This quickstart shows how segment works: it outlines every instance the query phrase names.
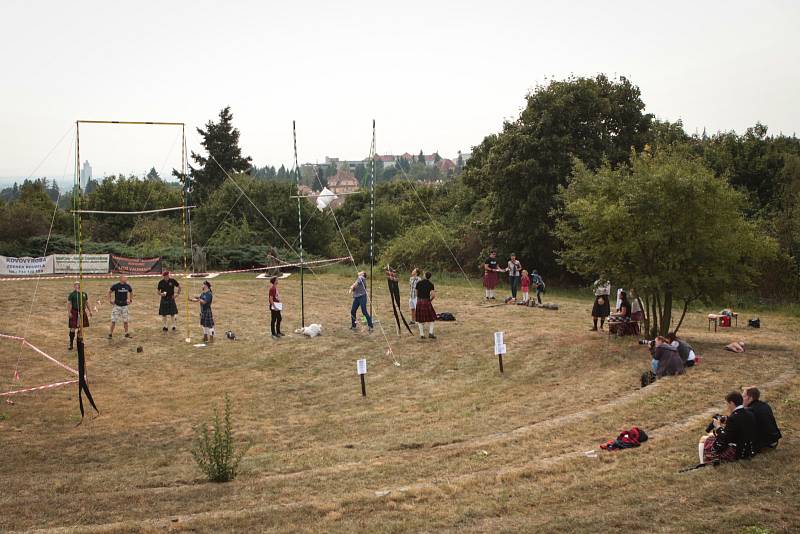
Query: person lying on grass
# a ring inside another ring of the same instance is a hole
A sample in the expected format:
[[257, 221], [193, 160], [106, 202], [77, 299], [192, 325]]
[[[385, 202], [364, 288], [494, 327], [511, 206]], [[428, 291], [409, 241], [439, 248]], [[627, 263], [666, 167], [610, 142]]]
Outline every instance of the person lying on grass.
[[698, 450], [701, 463], [726, 462], [752, 458], [756, 453], [755, 444], [757, 437], [756, 419], [752, 412], [744, 407], [743, 395], [736, 391], [732, 391], [725, 398], [728, 417], [716, 417], [712, 418], [713, 430], [709, 433], [701, 436], [698, 446]]

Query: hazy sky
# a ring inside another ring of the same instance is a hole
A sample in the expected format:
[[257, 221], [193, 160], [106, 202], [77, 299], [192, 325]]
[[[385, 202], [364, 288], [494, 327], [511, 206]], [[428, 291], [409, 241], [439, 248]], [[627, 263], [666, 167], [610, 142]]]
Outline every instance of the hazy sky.
[[[35, 175], [72, 176], [70, 129], [76, 119], [155, 120], [181, 121], [190, 126], [189, 149], [199, 150], [194, 127], [214, 118], [223, 106], [231, 105], [243, 149], [258, 165], [292, 163], [291, 120], [297, 120], [299, 161], [321, 161], [327, 155], [353, 159], [366, 156], [371, 141], [371, 119], [377, 119], [377, 144], [380, 154], [438, 150], [444, 157], [468, 150], [519, 112], [527, 91], [551, 78], [603, 73], [625, 75], [640, 87], [648, 111], [663, 119], [682, 119], [687, 130], [742, 130], [760, 120], [773, 132], [800, 133], [800, 1], [556, 2], [518, 1], [389, 2], [145, 1], [133, 2], [0, 0], [0, 125], [0, 176], [28, 176], [66, 133], [66, 137]], [[95, 176], [119, 172], [145, 172], [150, 166], [168, 170], [179, 163], [180, 149], [174, 128], [82, 127], [81, 155], [92, 162]]]

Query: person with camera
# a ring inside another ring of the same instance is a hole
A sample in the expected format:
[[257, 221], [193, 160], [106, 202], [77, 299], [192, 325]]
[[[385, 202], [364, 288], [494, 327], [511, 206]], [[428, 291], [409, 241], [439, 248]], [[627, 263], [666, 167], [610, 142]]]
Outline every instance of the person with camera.
[[742, 394], [744, 406], [752, 413], [755, 419], [757, 432], [755, 445], [757, 453], [767, 448], [772, 449], [776, 448], [782, 435], [778, 427], [771, 407], [765, 402], [760, 400], [760, 391], [755, 387], [752, 386], [743, 388]]
[[651, 343], [652, 365], [653, 373], [659, 378], [683, 374], [685, 370], [683, 362], [676, 347], [672, 346], [666, 338], [659, 336]]
[[694, 366], [697, 360], [697, 357], [692, 346], [683, 340], [677, 337], [677, 335], [674, 331], [668, 333], [667, 338], [669, 342], [678, 352], [685, 367], [690, 367]]
[[727, 405], [728, 416], [714, 415], [711, 422], [706, 429], [707, 434], [701, 437], [698, 447], [701, 464], [726, 462], [752, 458], [756, 452], [757, 429], [755, 417], [751, 411], [745, 408], [742, 395], [738, 392], [732, 390], [725, 398]]

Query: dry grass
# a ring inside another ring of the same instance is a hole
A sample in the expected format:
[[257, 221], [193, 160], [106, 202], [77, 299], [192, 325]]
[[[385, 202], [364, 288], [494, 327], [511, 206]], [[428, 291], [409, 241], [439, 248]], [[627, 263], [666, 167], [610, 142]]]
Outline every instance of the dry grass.
[[[220, 338], [214, 346], [197, 349], [184, 342], [185, 332], [161, 334], [154, 280], [134, 280], [133, 340], [106, 340], [108, 305], [102, 306], [88, 333], [90, 386], [103, 416], [78, 426], [75, 387], [16, 397], [14, 405], [0, 404], [0, 531], [62, 528], [69, 531], [199, 530], [204, 531], [617, 531], [634, 524], [653, 532], [742, 532], [748, 526], [788, 532], [799, 528], [796, 429], [800, 423], [800, 380], [797, 375], [798, 319], [762, 312], [763, 329], [707, 332], [703, 315], [690, 315], [683, 332], [704, 357], [703, 365], [683, 376], [638, 389], [639, 374], [647, 367], [648, 355], [633, 339], [618, 340], [588, 331], [590, 299], [549, 295], [562, 309], [553, 311], [506, 306], [484, 308], [479, 305], [480, 288], [439, 284], [438, 311], [452, 311], [459, 321], [437, 324], [438, 341], [396, 336], [384, 282], [376, 285], [376, 307], [400, 366], [394, 366], [381, 333], [349, 332], [348, 278], [331, 274], [307, 278], [307, 322], [322, 322], [325, 336], [311, 340], [292, 336], [275, 343], [268, 334], [265, 282], [248, 277], [216, 279], [214, 308], [220, 334], [230, 328], [242, 338], [234, 342]], [[728, 390], [747, 384], [762, 384], [786, 435], [780, 449], [745, 463], [679, 474], [678, 469], [696, 463], [696, 439]], [[214, 484], [202, 481], [190, 455], [194, 426], [207, 418], [226, 392], [232, 396], [239, 439], [253, 443], [234, 483]], [[68, 282], [42, 282], [28, 337], [45, 351], [75, 366], [74, 355], [67, 352], [64, 306]], [[7, 390], [17, 357], [25, 385], [69, 378], [66, 372], [10, 342], [0, 343], [0, 388]], [[0, 311], [10, 334], [24, 331], [33, 282], [5, 282]], [[634, 423], [653, 433], [653, 439], [638, 449], [587, 458], [582, 454]], [[287, 332], [298, 323], [296, 278], [283, 282]], [[500, 376], [492, 349], [492, 332], [506, 331], [506, 373]], [[720, 348], [735, 337], [749, 341], [753, 349], [743, 356], [726, 353]], [[367, 397], [362, 399], [354, 360], [368, 358]], [[88, 282], [91, 299], [105, 292], [109, 281]], [[200, 337], [196, 306], [188, 314], [193, 339]]]

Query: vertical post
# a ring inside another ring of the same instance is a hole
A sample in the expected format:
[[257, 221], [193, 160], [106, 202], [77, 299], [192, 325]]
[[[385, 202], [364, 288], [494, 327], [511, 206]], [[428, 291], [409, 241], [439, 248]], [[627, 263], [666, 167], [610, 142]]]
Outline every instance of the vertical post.
[[374, 192], [375, 170], [376, 145], [375, 130], [375, 119], [372, 120], [372, 141], [370, 159], [371, 157], [370, 188], [370, 293], [369, 297], [370, 311], [371, 316], [373, 313], [372, 309], [373, 295], [373, 279], [374, 257]]
[[305, 327], [304, 312], [304, 287], [303, 242], [302, 233], [303, 235], [303, 228], [301, 212], [300, 171], [298, 161], [296, 135], [296, 123], [293, 119], [293, 133], [294, 153], [296, 177], [297, 195], [298, 218], [299, 238], [300, 276], [300, 301], [301, 327]]
[[[76, 232], [76, 252], [78, 255], [78, 261], [79, 271], [78, 275], [79, 289], [79, 296], [78, 301], [79, 305], [78, 314], [78, 341], [82, 344], [83, 336], [83, 309], [84, 305], [83, 298], [82, 244], [81, 213], [75, 213], [74, 225]], [[80, 180], [80, 156], [79, 129], [80, 121], [76, 121], [76, 157], [75, 176], [73, 196], [73, 206], [76, 211], [80, 210], [82, 194]]]
[[366, 359], [358, 359], [357, 362], [357, 372], [360, 378], [362, 396], [366, 397], [365, 375], [367, 371], [367, 366]]
[[[187, 277], [185, 290], [186, 294], [186, 316], [190, 308], [190, 296], [191, 292], [189, 286], [190, 274], [189, 270], [188, 253], [191, 253], [190, 213], [187, 207], [189, 205], [188, 158], [185, 131], [185, 125], [182, 125], [181, 173], [180, 179], [181, 187], [181, 199], [182, 205], [181, 216], [181, 220], [183, 228], [184, 247], [183, 254], [183, 269]], [[186, 319], [186, 343], [191, 341], [189, 321]]]
[[499, 369], [501, 374], [504, 373], [503, 362], [503, 356], [506, 352], [506, 346], [504, 342], [504, 333], [501, 331], [494, 333], [494, 342], [495, 346], [494, 351], [498, 358]]

